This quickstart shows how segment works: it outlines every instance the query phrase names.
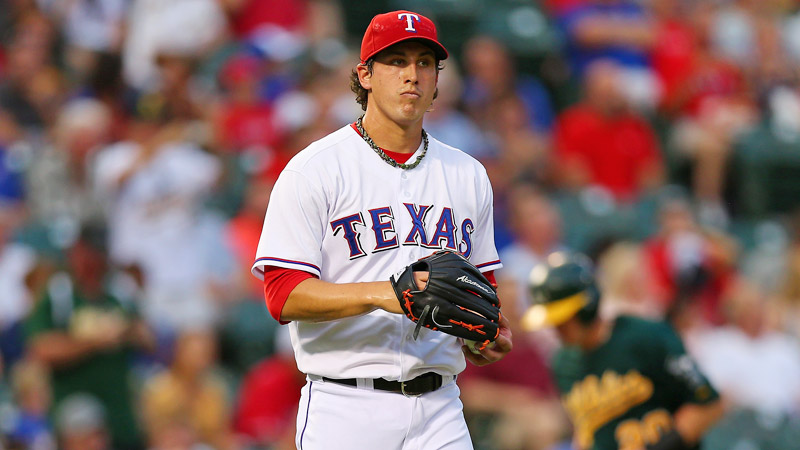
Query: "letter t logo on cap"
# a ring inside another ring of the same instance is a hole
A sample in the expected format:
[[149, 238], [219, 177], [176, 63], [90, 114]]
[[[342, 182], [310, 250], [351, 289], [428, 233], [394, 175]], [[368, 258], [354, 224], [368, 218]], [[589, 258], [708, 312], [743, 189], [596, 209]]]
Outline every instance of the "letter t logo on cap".
[[414, 27], [413, 23], [415, 19], [419, 23], [420, 19], [418, 15], [410, 13], [398, 13], [398, 19], [402, 19], [405, 17], [407, 24], [406, 31], [415, 32], [416, 34], [417, 30]]

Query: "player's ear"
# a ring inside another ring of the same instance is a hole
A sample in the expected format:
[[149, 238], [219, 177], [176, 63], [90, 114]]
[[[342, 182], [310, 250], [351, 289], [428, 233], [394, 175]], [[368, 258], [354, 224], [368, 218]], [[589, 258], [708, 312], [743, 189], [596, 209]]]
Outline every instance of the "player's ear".
[[357, 73], [359, 82], [364, 89], [369, 90], [371, 89], [371, 80], [372, 72], [367, 64], [358, 64], [356, 68]]

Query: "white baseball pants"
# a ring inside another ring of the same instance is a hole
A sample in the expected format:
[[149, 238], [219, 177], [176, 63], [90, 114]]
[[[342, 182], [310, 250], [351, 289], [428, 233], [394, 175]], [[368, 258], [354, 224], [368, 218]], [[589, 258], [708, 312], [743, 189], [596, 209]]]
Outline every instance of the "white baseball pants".
[[398, 393], [352, 387], [330, 382], [309, 380], [302, 390], [297, 419], [297, 432], [295, 442], [299, 450], [472, 450], [473, 446], [463, 415], [459, 388], [455, 382], [451, 382], [434, 391], [418, 397], [407, 397]]

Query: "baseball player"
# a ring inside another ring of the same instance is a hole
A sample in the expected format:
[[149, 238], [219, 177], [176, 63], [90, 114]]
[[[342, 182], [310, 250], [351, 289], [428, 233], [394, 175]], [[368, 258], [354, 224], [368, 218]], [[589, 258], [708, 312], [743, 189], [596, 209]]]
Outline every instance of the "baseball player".
[[[472, 448], [455, 379], [465, 367], [465, 358], [478, 366], [496, 361], [512, 349], [508, 323], [500, 314], [491, 272], [501, 267], [493, 241], [492, 192], [484, 167], [470, 156], [431, 137], [422, 129], [423, 117], [435, 98], [440, 63], [448, 56], [430, 19], [408, 10], [375, 15], [364, 35], [351, 87], [366, 114], [309, 146], [292, 159], [274, 184], [252, 272], [263, 280], [267, 305], [273, 317], [289, 326], [298, 369], [307, 374], [298, 412], [296, 442], [298, 449], [409, 449]], [[458, 337], [478, 342], [474, 354]]]
[[546, 262], [535, 267], [530, 273], [530, 285], [535, 303], [523, 316], [523, 327], [532, 330], [554, 325], [564, 346], [554, 356], [552, 371], [564, 405], [574, 425], [574, 443], [578, 449], [663, 450], [684, 450], [695, 449], [704, 433], [722, 414], [723, 410], [717, 393], [687, 354], [680, 338], [667, 323], [650, 321], [632, 316], [622, 316], [608, 320], [597, 313], [601, 295], [595, 284], [591, 263], [584, 255], [570, 255], [562, 252], [549, 255]]

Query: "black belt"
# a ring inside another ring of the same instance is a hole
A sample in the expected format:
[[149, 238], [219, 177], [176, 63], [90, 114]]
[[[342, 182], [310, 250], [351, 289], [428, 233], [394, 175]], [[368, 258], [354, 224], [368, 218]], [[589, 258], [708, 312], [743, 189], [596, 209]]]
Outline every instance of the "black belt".
[[[408, 396], [417, 396], [440, 389], [443, 379], [441, 375], [432, 372], [428, 372], [413, 379], [404, 382], [398, 381], [392, 381], [381, 378], [377, 378], [373, 380], [373, 388], [379, 390], [398, 393]], [[357, 379], [334, 379], [326, 377], [322, 377], [323, 381], [336, 383], [356, 387], [358, 386]]]

